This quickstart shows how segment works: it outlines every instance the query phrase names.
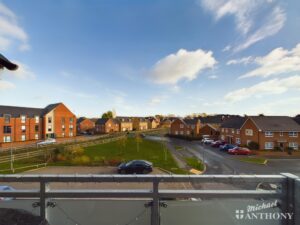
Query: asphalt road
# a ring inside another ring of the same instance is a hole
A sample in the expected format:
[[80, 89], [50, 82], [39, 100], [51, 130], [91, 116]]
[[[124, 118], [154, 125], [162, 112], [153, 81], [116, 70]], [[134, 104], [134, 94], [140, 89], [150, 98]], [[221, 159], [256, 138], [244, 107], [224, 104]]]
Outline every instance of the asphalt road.
[[236, 158], [240, 156], [236, 156], [230, 155], [225, 152], [221, 152], [218, 148], [213, 148], [207, 145], [204, 145], [197, 141], [192, 142], [183, 140], [174, 139], [170, 139], [170, 142], [175, 145], [179, 145], [185, 147], [185, 151], [193, 152], [195, 156], [196, 156], [204, 161], [207, 167], [206, 174], [269, 174], [292, 173], [300, 177], [300, 159], [269, 159], [267, 165], [261, 165], [252, 163], [242, 162]]

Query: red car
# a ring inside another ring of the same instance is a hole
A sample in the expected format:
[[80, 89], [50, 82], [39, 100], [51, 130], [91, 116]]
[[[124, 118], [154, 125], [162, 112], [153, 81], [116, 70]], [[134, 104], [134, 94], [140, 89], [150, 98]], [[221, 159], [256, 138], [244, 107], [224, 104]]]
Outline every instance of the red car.
[[230, 149], [229, 148], [228, 153], [234, 155], [247, 155], [251, 154], [251, 152], [248, 148], [236, 147], [232, 149]]
[[218, 141], [214, 141], [211, 145], [212, 147], [216, 147], [217, 148], [221, 146], [221, 145], [225, 145], [227, 143], [225, 141], [219, 140]]

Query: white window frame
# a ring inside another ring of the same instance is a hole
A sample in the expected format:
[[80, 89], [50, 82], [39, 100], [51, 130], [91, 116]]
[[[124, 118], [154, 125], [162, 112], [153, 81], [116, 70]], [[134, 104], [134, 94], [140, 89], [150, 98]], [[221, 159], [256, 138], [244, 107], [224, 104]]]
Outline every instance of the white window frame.
[[289, 137], [298, 137], [298, 133], [299, 132], [291, 131], [288, 133]]
[[236, 138], [236, 144], [241, 144], [241, 142], [240, 138]]
[[296, 142], [289, 142], [289, 147], [293, 148], [294, 150], [298, 150], [298, 143]]
[[35, 123], [39, 123], [39, 116], [35, 116]]
[[253, 130], [251, 129], [245, 129], [245, 135], [248, 136], [253, 136]]
[[275, 134], [271, 131], [265, 131], [265, 137], [273, 137], [274, 135]]
[[283, 137], [284, 136], [284, 132], [281, 131], [280, 133], [280, 137]]
[[21, 131], [24, 132], [26, 132], [26, 126], [24, 125], [21, 126]]
[[236, 134], [240, 134], [240, 130], [238, 128], [236, 131]]
[[39, 134], [35, 134], [35, 139], [38, 140], [39, 138]]
[[22, 134], [24, 135], [21, 135], [21, 141], [26, 141], [26, 135]]
[[21, 115], [21, 123], [25, 123], [26, 121], [26, 115]]
[[47, 130], [48, 132], [52, 132], [52, 125], [48, 125]]
[[3, 136], [3, 142], [6, 143], [12, 142], [11, 137], [12, 136]]
[[69, 137], [73, 137], [73, 132], [69, 132]]
[[265, 142], [265, 149], [269, 150], [274, 149], [274, 143], [272, 142]]

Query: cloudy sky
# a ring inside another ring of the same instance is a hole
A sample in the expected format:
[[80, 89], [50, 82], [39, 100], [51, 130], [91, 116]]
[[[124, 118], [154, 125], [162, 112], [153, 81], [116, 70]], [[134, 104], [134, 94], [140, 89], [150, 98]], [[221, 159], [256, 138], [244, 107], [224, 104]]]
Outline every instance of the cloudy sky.
[[169, 114], [184, 115], [197, 112], [216, 113], [251, 114], [294, 115], [300, 112], [300, 1], [292, 0], [158, 0], [147, 1], [133, 0], [88, 1], [80, 0], [41, 1], [37, 0], [26, 0], [26, 5], [22, 0], [8, 1], [0, 0], [0, 52], [20, 65], [20, 69], [15, 72], [0, 71], [0, 104], [39, 107], [56, 102], [63, 102], [73, 110], [77, 115], [96, 116], [109, 109], [115, 109], [119, 115], [132, 115]]

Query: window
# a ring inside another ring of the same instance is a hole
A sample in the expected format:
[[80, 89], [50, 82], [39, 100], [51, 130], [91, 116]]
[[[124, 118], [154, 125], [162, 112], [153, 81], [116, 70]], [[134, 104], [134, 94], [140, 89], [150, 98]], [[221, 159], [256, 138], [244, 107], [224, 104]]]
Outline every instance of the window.
[[274, 145], [273, 146], [273, 142], [265, 142], [265, 149], [273, 149]]
[[4, 126], [3, 129], [3, 133], [8, 134], [12, 133], [11, 132], [11, 126]]
[[35, 123], [39, 123], [39, 116], [35, 116]]
[[273, 137], [273, 132], [269, 131], [266, 131], [265, 133], [265, 137]]
[[284, 134], [283, 132], [280, 132], [280, 135], [281, 137], [285, 135]]
[[11, 115], [5, 114], [4, 117], [4, 122], [7, 123], [5, 124], [10, 123]]
[[65, 127], [63, 125], [62, 130], [63, 131], [65, 131]]
[[52, 130], [52, 125], [48, 125], [48, 132], [51, 132]]
[[184, 128], [184, 125], [182, 124], [180, 124], [180, 128]]
[[11, 136], [4, 136], [3, 138], [3, 142], [11, 142]]
[[69, 135], [71, 137], [73, 137], [73, 132], [70, 132]]
[[21, 141], [25, 141], [26, 139], [26, 135], [21, 135]]
[[35, 125], [35, 132], [38, 132], [39, 130], [39, 125]]
[[21, 126], [21, 131], [24, 132], [26, 132], [26, 126], [24, 125]]
[[35, 134], [35, 139], [38, 140], [39, 139], [39, 135], [37, 134]]
[[178, 131], [176, 129], [175, 134], [176, 135], [178, 135]]
[[224, 134], [224, 128], [223, 128], [221, 130]]
[[186, 135], [190, 135], [190, 131], [185, 132], [188, 134]]
[[253, 130], [251, 129], [246, 129], [245, 131], [245, 135], [248, 136], [253, 136]]
[[183, 135], [185, 133], [182, 131], [180, 131], [180, 134]]
[[[69, 128], [72, 129], [73, 129], [73, 124], [69, 125]], [[117, 126], [117, 125], [116, 124], [116, 126]]]
[[65, 137], [65, 133], [62, 133], [62, 137]]
[[232, 130], [232, 134], [234, 134], [235, 133], [233, 128]]
[[296, 142], [289, 142], [289, 147], [295, 149], [293, 150], [298, 150], [298, 143]]
[[73, 123], [73, 118], [70, 118], [69, 121], [69, 123]]
[[48, 117], [48, 123], [52, 123], [52, 117]]
[[221, 140], [225, 140], [225, 136], [223, 135], [221, 135]]
[[21, 115], [21, 123], [25, 123], [26, 121], [26, 116], [25, 115]]
[[298, 133], [296, 132], [289, 132], [289, 137], [298, 137]]
[[236, 134], [240, 134], [240, 130], [238, 128], [236, 131]]
[[240, 138], [236, 138], [236, 144], [241, 144]]

